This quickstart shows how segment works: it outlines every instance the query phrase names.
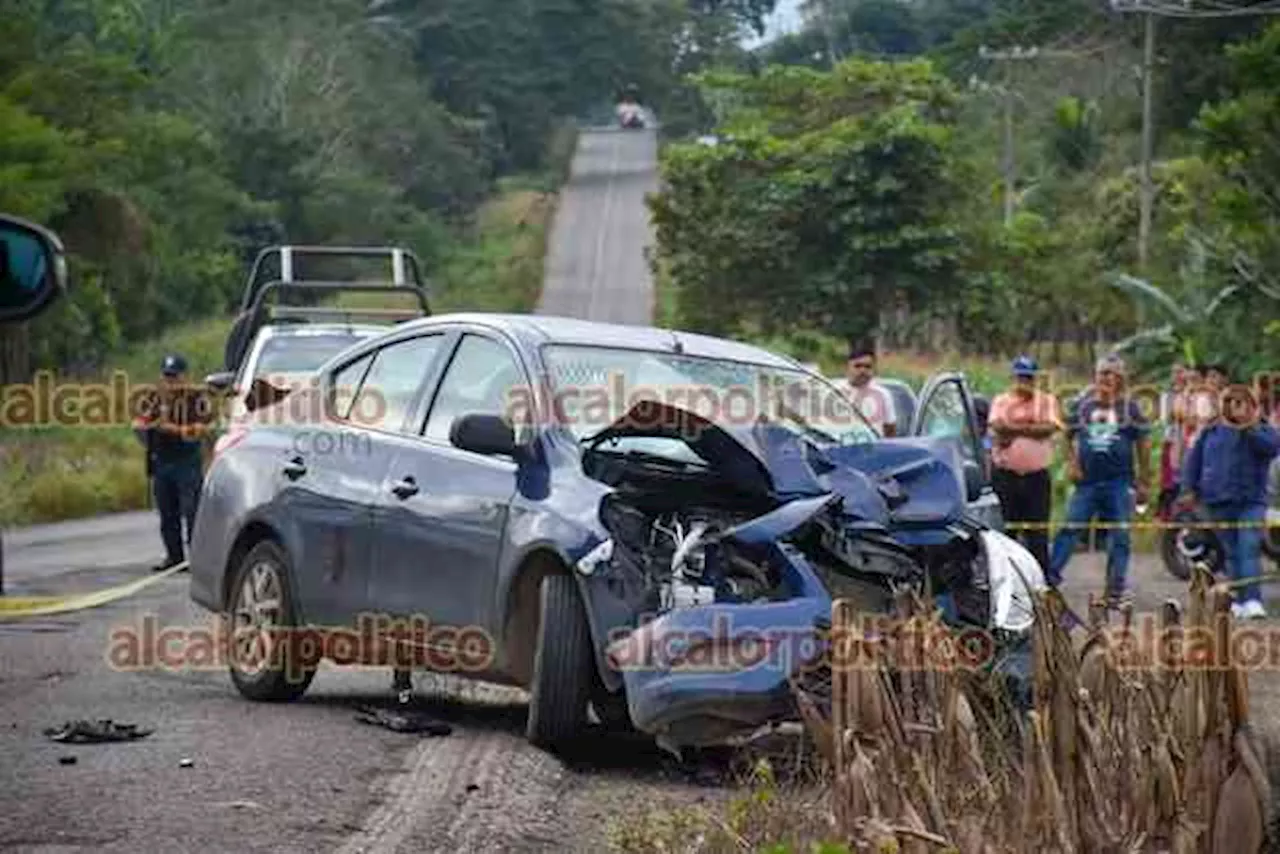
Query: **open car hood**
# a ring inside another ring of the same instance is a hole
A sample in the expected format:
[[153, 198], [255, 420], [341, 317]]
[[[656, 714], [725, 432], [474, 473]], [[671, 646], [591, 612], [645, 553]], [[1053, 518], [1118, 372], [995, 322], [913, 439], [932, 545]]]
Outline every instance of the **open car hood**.
[[841, 497], [844, 515], [875, 525], [950, 524], [963, 515], [965, 490], [958, 451], [950, 440], [934, 438], [902, 438], [855, 445], [828, 444], [809, 439], [783, 424], [761, 419], [749, 425], [720, 425], [685, 409], [653, 400], [643, 400], [589, 441], [592, 448], [614, 437], [653, 437], [680, 440], [741, 490], [769, 496], [780, 503], [834, 493]]

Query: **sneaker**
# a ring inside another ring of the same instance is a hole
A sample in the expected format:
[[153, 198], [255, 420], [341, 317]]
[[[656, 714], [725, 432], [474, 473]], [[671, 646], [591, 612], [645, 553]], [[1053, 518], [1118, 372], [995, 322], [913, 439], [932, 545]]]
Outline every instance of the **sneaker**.
[[1118, 610], [1127, 605], [1132, 605], [1132, 595], [1127, 591], [1117, 593], [1108, 593], [1106, 597], [1106, 606], [1108, 610]]
[[182, 560], [167, 560], [152, 567], [152, 572], [163, 572], [169, 570], [183, 562]]
[[1246, 619], [1263, 619], [1267, 617], [1267, 613], [1265, 608], [1261, 601], [1257, 599], [1250, 599], [1241, 604], [1241, 616]]

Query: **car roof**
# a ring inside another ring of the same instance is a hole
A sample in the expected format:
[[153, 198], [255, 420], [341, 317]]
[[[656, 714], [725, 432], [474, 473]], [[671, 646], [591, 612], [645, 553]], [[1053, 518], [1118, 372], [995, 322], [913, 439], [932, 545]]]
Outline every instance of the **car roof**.
[[685, 355], [752, 363], [770, 367], [804, 370], [799, 362], [756, 346], [722, 338], [656, 327], [609, 323], [546, 315], [459, 312], [439, 315], [398, 324], [396, 330], [428, 329], [442, 324], [465, 323], [485, 326], [518, 339], [533, 348], [547, 344], [591, 346], [664, 351], [670, 352], [674, 341], [679, 341]]
[[328, 335], [352, 332], [370, 335], [378, 335], [396, 327], [372, 324], [320, 323], [290, 323], [262, 327], [259, 331], [259, 337], [263, 338], [270, 337], [291, 336]]

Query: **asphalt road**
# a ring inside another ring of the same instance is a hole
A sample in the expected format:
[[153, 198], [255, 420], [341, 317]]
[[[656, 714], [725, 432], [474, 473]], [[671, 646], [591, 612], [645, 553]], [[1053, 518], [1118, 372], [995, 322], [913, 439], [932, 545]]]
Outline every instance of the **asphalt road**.
[[652, 279], [644, 251], [652, 239], [644, 194], [656, 191], [656, 137], [652, 131], [607, 130], [582, 133], [572, 168], [572, 178], [562, 193], [548, 247], [543, 293], [537, 313], [644, 326], [652, 321], [654, 293]]

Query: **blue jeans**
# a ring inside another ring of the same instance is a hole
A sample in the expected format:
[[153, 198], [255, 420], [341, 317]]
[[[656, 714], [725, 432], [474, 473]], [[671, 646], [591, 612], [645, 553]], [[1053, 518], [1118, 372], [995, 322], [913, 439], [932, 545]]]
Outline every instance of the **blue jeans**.
[[1107, 595], [1119, 594], [1125, 591], [1130, 552], [1130, 533], [1127, 526], [1131, 513], [1131, 482], [1127, 480], [1111, 480], [1077, 484], [1067, 507], [1067, 526], [1059, 530], [1053, 542], [1047, 581], [1056, 588], [1061, 582], [1063, 569], [1069, 561], [1088, 522], [1096, 516], [1099, 522], [1126, 526], [1107, 529]]
[[[1208, 514], [1215, 523], [1240, 523], [1240, 527], [1219, 528], [1216, 532], [1224, 549], [1228, 573], [1232, 580], [1253, 579], [1260, 574], [1260, 558], [1263, 532], [1261, 526], [1265, 518], [1265, 505], [1261, 503], [1230, 503], [1205, 506]], [[1237, 601], [1262, 600], [1260, 586], [1251, 584], [1237, 591]]]

